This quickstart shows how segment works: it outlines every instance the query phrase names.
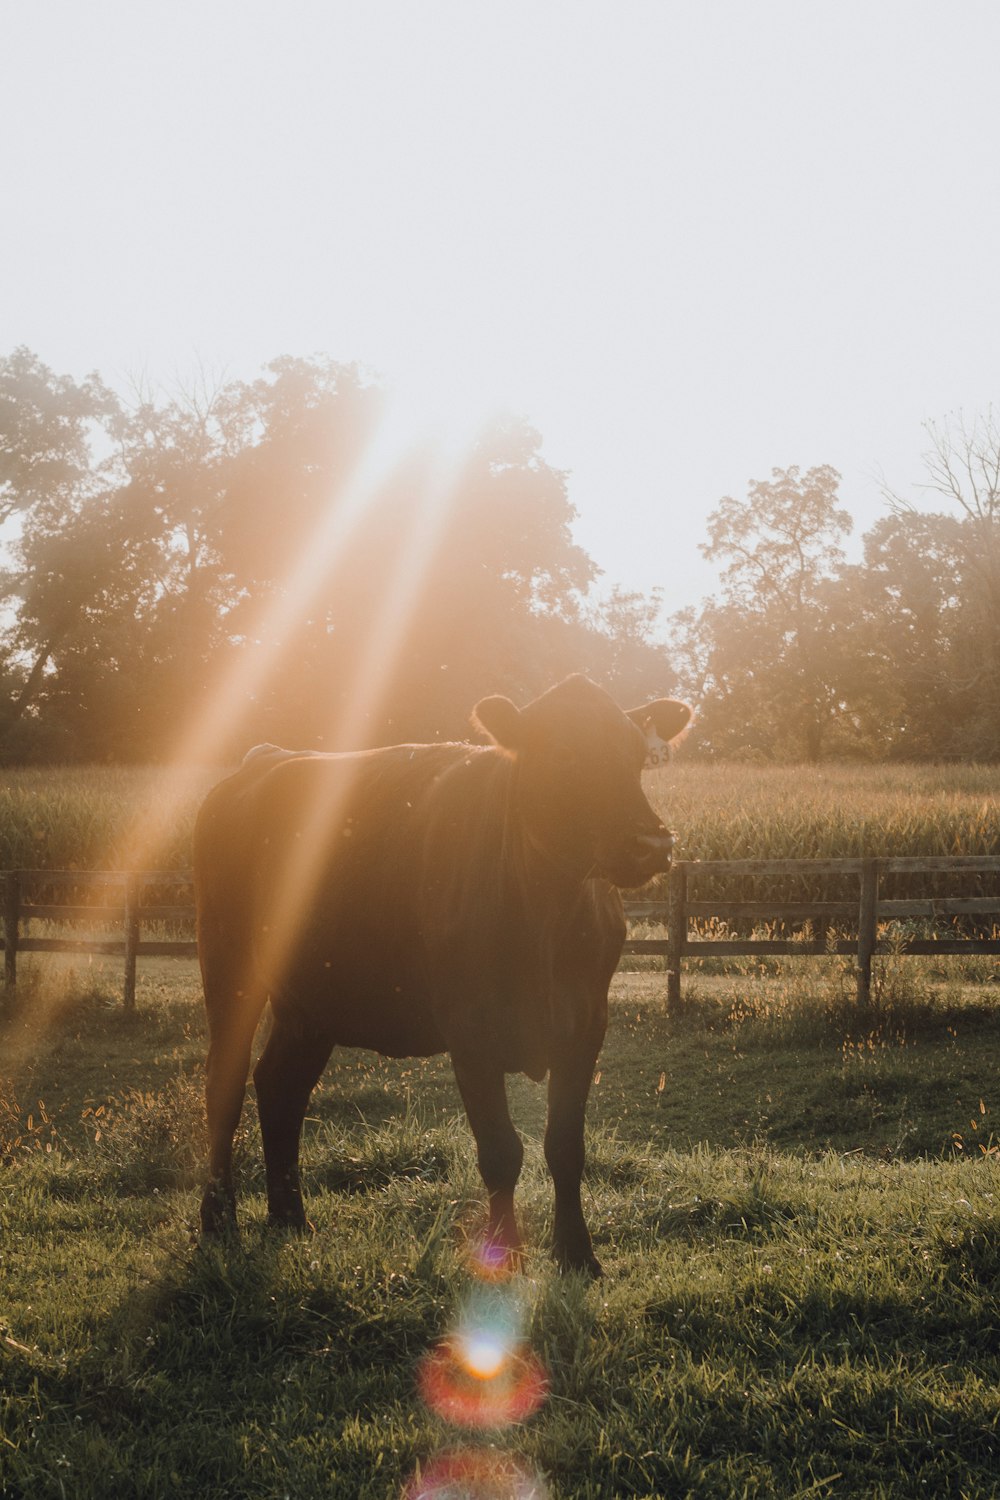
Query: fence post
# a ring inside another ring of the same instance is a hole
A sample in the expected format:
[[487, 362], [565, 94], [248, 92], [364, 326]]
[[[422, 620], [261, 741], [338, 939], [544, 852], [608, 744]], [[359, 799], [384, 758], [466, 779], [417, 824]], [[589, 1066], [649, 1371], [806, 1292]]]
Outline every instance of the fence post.
[[858, 943], [856, 975], [858, 1004], [866, 1006], [871, 1004], [871, 963], [877, 940], [877, 913], [879, 870], [879, 860], [870, 858], [862, 861], [860, 893]]
[[139, 912], [139, 884], [135, 874], [128, 874], [125, 883], [124, 938], [124, 954], [125, 968], [123, 1000], [125, 1011], [133, 1011], [135, 1007], [137, 950], [138, 946], [140, 921]]
[[670, 873], [668, 887], [668, 904], [667, 1005], [669, 1011], [678, 1008], [681, 1002], [681, 960], [687, 936], [687, 861], [677, 861], [673, 865]]
[[5, 984], [9, 992], [16, 986], [16, 973], [21, 897], [21, 871], [11, 870], [6, 873], [4, 899], [4, 956]]

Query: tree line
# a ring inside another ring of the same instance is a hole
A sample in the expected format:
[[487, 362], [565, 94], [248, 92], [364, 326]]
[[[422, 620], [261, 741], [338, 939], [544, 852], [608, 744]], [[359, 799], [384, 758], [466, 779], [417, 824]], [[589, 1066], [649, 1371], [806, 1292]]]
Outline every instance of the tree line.
[[627, 702], [670, 691], [675, 681], [666, 652], [652, 639], [657, 603], [619, 588], [599, 602], [589, 596], [598, 568], [570, 534], [574, 515], [564, 475], [543, 459], [539, 434], [518, 417], [499, 418], [450, 464], [428, 443], [393, 444], [387, 392], [360, 367], [323, 358], [274, 360], [254, 381], [203, 382], [172, 396], [138, 386], [126, 400], [95, 375], [79, 381], [56, 373], [21, 347], [0, 362], [0, 518], [6, 543], [0, 642], [0, 758], [10, 761], [158, 760], [182, 753], [219, 761], [260, 740], [331, 749], [467, 735], [470, 708], [484, 693], [501, 691], [523, 701], [572, 671], [584, 671]]
[[995, 760], [1000, 752], [1000, 433], [990, 411], [975, 420], [928, 423], [923, 494], [933, 508], [925, 509], [885, 488], [886, 512], [862, 538], [862, 561], [848, 563], [842, 546], [853, 522], [838, 500], [839, 474], [829, 466], [774, 471], [770, 480], [751, 484], [746, 499], [724, 498], [710, 516], [703, 552], [721, 567], [719, 595], [673, 617], [673, 660], [681, 686], [699, 705], [698, 737], [703, 750], [722, 756], [796, 761], [829, 758]]
[[663, 596], [620, 589], [595, 597], [596, 564], [574, 540], [567, 477], [544, 460], [540, 435], [523, 418], [498, 418], [450, 463], [429, 444], [387, 443], [388, 394], [363, 367], [322, 358], [277, 358], [254, 380], [203, 381], [171, 395], [140, 383], [125, 397], [94, 374], [81, 381], [56, 374], [27, 348], [0, 359], [0, 536], [5, 541], [0, 620], [0, 760], [19, 761], [163, 760], [177, 754], [224, 761], [260, 739], [330, 749], [466, 735], [470, 706], [487, 691], [525, 700], [570, 671], [585, 671], [625, 704], [668, 693], [685, 695], [700, 711], [689, 745], [695, 753], [768, 759], [995, 757], [1000, 721], [999, 435], [991, 417], [930, 430], [927, 483], [937, 508], [921, 509], [889, 494], [886, 513], [863, 539], [863, 561], [848, 564], [842, 545], [852, 526], [831, 467], [779, 470], [713, 511], [703, 552], [721, 569], [718, 593], [660, 623]]

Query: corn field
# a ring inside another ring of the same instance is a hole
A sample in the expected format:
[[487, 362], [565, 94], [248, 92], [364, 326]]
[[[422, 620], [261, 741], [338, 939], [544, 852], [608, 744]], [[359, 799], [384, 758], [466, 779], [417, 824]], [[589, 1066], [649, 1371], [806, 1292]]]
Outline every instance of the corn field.
[[[970, 764], [908, 765], [749, 766], [736, 763], [709, 764], [681, 761], [647, 775], [647, 793], [662, 818], [677, 833], [676, 858], [685, 860], [804, 859], [1000, 854], [1000, 767]], [[698, 880], [699, 898], [753, 899], [783, 896], [793, 899], [853, 899], [857, 882], [833, 876], [791, 881], [757, 876], [734, 887], [732, 877], [720, 876]], [[989, 893], [983, 881], [994, 877], [970, 876], [958, 887], [951, 876], [951, 895]], [[897, 876], [883, 883], [882, 895], [904, 897], [913, 893], [911, 877]], [[924, 882], [923, 894], [938, 894]]]
[[[1000, 767], [973, 765], [823, 766], [757, 767], [732, 763], [708, 765], [680, 760], [645, 777], [646, 790], [658, 812], [677, 835], [676, 857], [691, 860], [981, 854], [1000, 853]], [[7, 771], [0, 787], [0, 868], [121, 869], [138, 866], [176, 870], [189, 866], [192, 821], [203, 794], [223, 771], [201, 768], [190, 771], [94, 767]]]
[[191, 833], [196, 810], [207, 789], [224, 773], [201, 768], [185, 771], [127, 767], [83, 767], [7, 770], [0, 781], [0, 868], [106, 870], [148, 869], [181, 870], [189, 868]]

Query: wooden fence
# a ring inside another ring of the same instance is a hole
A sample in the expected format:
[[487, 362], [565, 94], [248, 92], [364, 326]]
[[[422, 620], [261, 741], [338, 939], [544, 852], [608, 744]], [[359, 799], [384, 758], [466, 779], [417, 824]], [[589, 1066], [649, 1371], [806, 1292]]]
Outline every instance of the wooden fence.
[[[832, 953], [854, 957], [859, 1002], [870, 1001], [872, 957], [880, 953], [1000, 955], [1000, 856], [675, 862], [669, 878], [667, 901], [625, 903], [630, 918], [664, 924], [665, 939], [628, 939], [624, 954], [662, 956], [666, 959], [668, 1005], [679, 1004], [684, 958], [781, 955], [808, 957]], [[194, 940], [142, 940], [142, 923], [193, 925], [192, 902], [164, 902], [165, 892], [191, 892], [190, 876], [171, 872], [134, 873], [24, 870], [4, 873], [4, 974], [9, 989], [16, 984], [18, 954], [32, 952], [61, 952], [118, 956], [124, 961], [124, 1004], [134, 1007], [137, 958], [156, 955], [196, 956]], [[700, 883], [721, 876], [737, 888], [762, 879], [846, 879], [858, 887], [852, 900], [790, 900], [786, 897], [758, 900], [694, 899], [691, 891]], [[957, 918], [989, 925], [993, 936], [903, 937], [898, 940], [879, 935], [879, 927], [898, 921], [952, 922]], [[102, 938], [32, 936], [22, 930], [31, 921], [122, 927], [122, 937]], [[808, 937], [701, 936], [710, 922], [762, 928], [777, 923], [791, 929], [811, 928]], [[880, 897], [880, 881], [900, 877], [933, 877], [934, 895], [891, 899]], [[940, 895], [941, 887], [971, 876], [993, 876], [998, 893], [973, 896]], [[59, 902], [50, 898], [59, 889], [70, 889], [75, 900]], [[80, 900], [82, 892], [102, 899]]]
[[[997, 925], [1000, 921], [1000, 880], [996, 894], [973, 896], [930, 896], [882, 900], [879, 884], [884, 876], [932, 876], [938, 889], [965, 876], [1000, 876], [1000, 855], [899, 858], [706, 861], [676, 861], [670, 874], [667, 903], [626, 903], [631, 918], [665, 919], [666, 939], [631, 939], [625, 944], [625, 953], [663, 955], [667, 960], [667, 1004], [677, 1005], [681, 998], [682, 961], [686, 957], [780, 955], [803, 957], [833, 954], [854, 955], [858, 1003], [870, 1002], [872, 957], [885, 952], [932, 955], [1000, 955]], [[759, 878], [847, 878], [857, 882], [857, 897], [849, 901], [819, 901], [691, 899], [691, 886], [713, 877], [727, 877], [737, 886]], [[945, 921], [992, 918], [990, 939], [952, 934], [948, 938], [879, 937], [879, 926], [904, 920]], [[812, 938], [690, 937], [690, 923], [705, 924], [712, 920], [762, 926], [778, 923], [797, 928], [812, 927]], [[851, 937], [828, 937], [831, 926], [837, 931], [853, 929]]]
[[[57, 952], [119, 956], [124, 960], [124, 1005], [129, 1009], [134, 1008], [137, 958], [156, 955], [197, 956], [195, 940], [142, 940], [142, 923], [173, 923], [193, 926], [194, 909], [190, 899], [191, 877], [173, 872], [94, 872], [39, 870], [19, 870], [4, 873], [4, 964], [7, 989], [16, 985], [18, 954], [34, 952]], [[33, 920], [105, 928], [121, 924], [122, 937], [104, 938], [34, 936], [25, 934], [22, 927]], [[161, 901], [162, 894], [181, 891], [189, 894], [185, 903]], [[69, 889], [75, 898], [72, 902], [51, 900], [53, 892]], [[104, 899], [82, 900], [83, 894]], [[158, 899], [148, 900], [151, 891]]]

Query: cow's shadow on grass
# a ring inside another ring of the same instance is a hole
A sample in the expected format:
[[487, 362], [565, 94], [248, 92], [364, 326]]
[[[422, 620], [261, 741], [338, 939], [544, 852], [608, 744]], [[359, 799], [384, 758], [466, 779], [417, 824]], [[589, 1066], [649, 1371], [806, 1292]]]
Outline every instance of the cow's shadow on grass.
[[[417, 1460], [439, 1447], [442, 1435], [420, 1403], [415, 1374], [421, 1356], [446, 1330], [463, 1296], [462, 1234], [482, 1214], [484, 1193], [447, 1058], [389, 1063], [369, 1053], [336, 1052], [309, 1109], [303, 1152], [307, 1207], [318, 1233], [287, 1238], [264, 1227], [263, 1168], [251, 1089], [239, 1149], [242, 1239], [197, 1247], [192, 1238], [204, 1157], [202, 1074], [205, 1042], [198, 994], [142, 996], [134, 1016], [95, 991], [33, 1013], [29, 1004], [5, 1020], [1, 1040], [26, 1111], [42, 1098], [68, 1148], [46, 1192], [107, 1201], [110, 1221], [123, 1199], [164, 1205], [149, 1233], [155, 1270], [96, 1321], [88, 1349], [68, 1360], [4, 1346], [0, 1371], [19, 1411], [45, 1413], [15, 1433], [15, 1493], [273, 1494], [371, 1496], [397, 1493]], [[827, 1252], [812, 1191], [768, 1167], [768, 1152], [803, 1164], [831, 1149], [865, 1157], [939, 1155], [951, 1129], [975, 1118], [987, 1135], [1000, 1050], [1000, 1027], [989, 1006], [929, 1014], [920, 1035], [846, 1048], [830, 1032], [784, 1034], [768, 1020], [738, 1022], [718, 1004], [676, 1017], [627, 988], [616, 1001], [590, 1104], [585, 1206], [608, 1277], [597, 1291], [558, 1280], [548, 1266], [552, 1190], [541, 1153], [545, 1087], [511, 1080], [512, 1111], [528, 1145], [520, 1202], [537, 1296], [531, 1335], [553, 1378], [551, 1411], [524, 1433], [544, 1469], [570, 1483], [581, 1453], [597, 1451], [581, 1412], [603, 1412], [610, 1454], [644, 1452], [670, 1397], [635, 1370], [681, 1369], [688, 1360], [768, 1371], [778, 1412], [785, 1375], [824, 1356], [863, 1367], [872, 1349], [890, 1348], [910, 1362], [996, 1361], [995, 1326], [969, 1288], [991, 1288], [1000, 1274], [996, 1236], [986, 1219], [930, 1245], [918, 1297], [895, 1274], [870, 1287], [832, 1264], [828, 1275], [806, 1269]], [[713, 1411], [736, 1451], [780, 1453], [783, 1426], [743, 1397], [728, 1398], [724, 1378]], [[835, 1420], [878, 1435], [884, 1392], [877, 1383]], [[612, 1494], [674, 1483], [666, 1469], [652, 1480], [611, 1468], [591, 1472]], [[912, 1397], [908, 1425], [943, 1442], [943, 1412]], [[985, 1419], [973, 1402], [963, 1420], [970, 1450], [982, 1444]], [[73, 1484], [82, 1473], [107, 1475], [104, 1491]]]
[[[394, 1199], [386, 1186], [322, 1194], [320, 1232], [304, 1239], [265, 1229], [256, 1199], [244, 1215], [242, 1234], [205, 1245], [159, 1247], [157, 1274], [110, 1310], [79, 1360], [44, 1365], [15, 1350], [3, 1364], [12, 1392], [45, 1410], [47, 1464], [66, 1463], [65, 1476], [101, 1470], [111, 1493], [272, 1494], [381, 1496], [398, 1493], [417, 1463], [442, 1447], [443, 1431], [421, 1403], [416, 1375], [420, 1359], [449, 1326], [464, 1292], [460, 1265], [450, 1248], [455, 1219], [433, 1208], [434, 1194], [407, 1178]], [[998, 1275], [996, 1240], [973, 1223], [961, 1239], [937, 1245], [927, 1281], [937, 1290], [928, 1304], [901, 1283], [804, 1272], [801, 1287], [759, 1277], [729, 1292], [722, 1315], [719, 1286], [702, 1284], [690, 1265], [668, 1285], [644, 1277], [643, 1256], [635, 1256], [625, 1286], [612, 1296], [577, 1279], [534, 1278], [529, 1334], [551, 1377], [550, 1401], [515, 1444], [570, 1493], [583, 1472], [609, 1492], [640, 1493], [624, 1454], [653, 1465], [648, 1481], [669, 1493], [671, 1450], [649, 1445], [666, 1413], [683, 1428], [688, 1454], [710, 1463], [723, 1433], [728, 1450], [781, 1469], [795, 1460], [793, 1434], [824, 1366], [842, 1373], [812, 1417], [815, 1444], [840, 1466], [899, 1422], [891, 1368], [952, 1366], [957, 1359], [983, 1370], [997, 1368], [997, 1337], [968, 1293], [969, 1275], [982, 1285]], [[696, 1258], [731, 1250], [737, 1241], [778, 1244], [803, 1228], [794, 1196], [783, 1198], [775, 1185], [752, 1178], [742, 1183], [740, 1201], [681, 1204], [659, 1230]], [[946, 1438], [973, 1463], [992, 1455], [991, 1402], [971, 1388], [959, 1409], [942, 1405], [939, 1395], [909, 1392], [905, 1429], [922, 1463]], [[372, 1229], [364, 1235], [354, 1215], [367, 1207]], [[59, 1494], [42, 1476], [31, 1493]], [[714, 1383], [692, 1380], [691, 1371], [715, 1371]]]
[[[71, 1359], [51, 1358], [14, 1344], [0, 1351], [4, 1385], [16, 1404], [44, 1414], [44, 1427], [10, 1428], [17, 1451], [15, 1493], [58, 1494], [51, 1465], [65, 1464], [64, 1480], [100, 1469], [109, 1493], [239, 1495], [284, 1493], [380, 1497], [398, 1491], [420, 1455], [433, 1452], [439, 1437], [419, 1402], [415, 1385], [418, 1359], [441, 1337], [452, 1311], [454, 1202], [442, 1205], [440, 1183], [401, 1178], [402, 1192], [393, 1196], [374, 1182], [365, 1193], [351, 1180], [317, 1196], [323, 1221], [314, 1235], [287, 1235], [265, 1226], [261, 1199], [253, 1197], [243, 1206], [241, 1232], [199, 1244], [170, 1217], [152, 1237], [156, 1272], [129, 1292], [96, 1323], [88, 1349]], [[364, 1196], [372, 1206], [369, 1233], [359, 1232]], [[338, 1236], [338, 1219], [351, 1220]]]

